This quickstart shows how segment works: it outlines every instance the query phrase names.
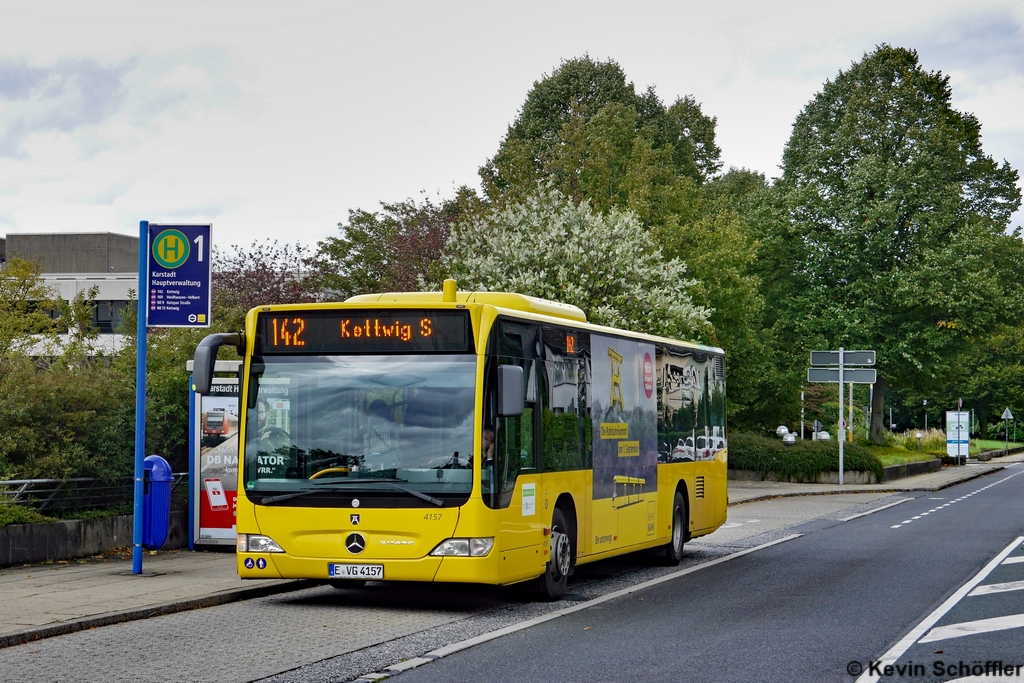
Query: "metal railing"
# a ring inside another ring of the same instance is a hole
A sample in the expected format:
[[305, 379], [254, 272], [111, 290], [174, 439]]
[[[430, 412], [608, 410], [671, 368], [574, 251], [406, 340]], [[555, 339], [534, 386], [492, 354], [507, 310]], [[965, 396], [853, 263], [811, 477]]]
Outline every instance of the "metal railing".
[[[134, 478], [129, 476], [114, 479], [84, 478], [13, 480], [0, 480], [0, 505], [25, 505], [41, 513], [62, 514], [94, 509], [109, 508], [132, 504], [134, 491]], [[188, 472], [173, 474], [172, 495], [175, 488], [188, 481]]]

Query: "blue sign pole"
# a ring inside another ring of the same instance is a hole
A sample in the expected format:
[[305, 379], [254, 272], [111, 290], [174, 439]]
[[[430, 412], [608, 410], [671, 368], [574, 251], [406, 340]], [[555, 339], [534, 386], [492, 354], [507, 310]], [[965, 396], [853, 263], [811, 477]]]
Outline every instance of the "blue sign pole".
[[142, 574], [143, 508], [143, 488], [145, 445], [146, 382], [147, 321], [148, 298], [148, 261], [149, 227], [148, 221], [140, 221], [139, 265], [137, 323], [136, 411], [133, 525], [133, 574]]
[[193, 389], [192, 375], [189, 375], [189, 445], [188, 450], [189, 458], [188, 483], [189, 489], [188, 506], [188, 549], [194, 552], [195, 532], [195, 515], [197, 495], [197, 470], [195, 454], [198, 450], [195, 442], [196, 428], [195, 410], [196, 406], [196, 395]]

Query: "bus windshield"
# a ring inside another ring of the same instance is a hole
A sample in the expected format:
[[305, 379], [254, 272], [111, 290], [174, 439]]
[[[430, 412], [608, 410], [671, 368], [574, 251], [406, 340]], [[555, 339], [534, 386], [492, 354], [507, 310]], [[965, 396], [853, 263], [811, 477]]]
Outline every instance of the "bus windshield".
[[252, 358], [248, 389], [250, 397], [245, 442], [244, 482], [247, 492], [260, 494], [375, 489], [388, 490], [393, 497], [395, 488], [437, 495], [467, 496], [472, 488], [472, 460], [476, 358], [473, 354], [428, 354], [420, 355], [339, 355], [265, 356]]

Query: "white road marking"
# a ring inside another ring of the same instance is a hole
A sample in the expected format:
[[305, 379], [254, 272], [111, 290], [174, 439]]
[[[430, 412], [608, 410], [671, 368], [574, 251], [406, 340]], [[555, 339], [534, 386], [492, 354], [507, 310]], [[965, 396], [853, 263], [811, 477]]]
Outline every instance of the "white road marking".
[[979, 586], [968, 595], [973, 596], [1021, 590], [1024, 590], [1024, 581], [1015, 581], [1013, 582], [1000, 583], [983, 585]]
[[1011, 615], [942, 626], [934, 628], [917, 642], [925, 643], [977, 634], [986, 633], [1024, 627], [1024, 614]]
[[[900, 524], [890, 526], [893, 529], [901, 528], [903, 526], [930, 514], [938, 511], [947, 506], [955, 503], [988, 489], [1024, 472], [1024, 471], [1019, 471], [972, 492], [958, 498], [950, 501], [944, 505], [937, 507], [913, 517], [909, 520], [905, 520]], [[938, 500], [933, 498], [929, 498], [929, 500]]]
[[883, 506], [879, 506], [868, 511], [840, 519], [841, 522], [845, 522], [878, 512], [915, 499], [911, 498], [904, 498]]
[[[924, 634], [940, 619], [993, 571], [1012, 552], [1024, 541], [1024, 537], [1017, 537], [1012, 543], [1005, 548], [978, 573], [892, 647], [879, 659], [879, 668], [893, 664]], [[871, 674], [869, 669], [857, 679], [856, 683], [875, 683], [879, 680], [880, 675]]]
[[1014, 557], [1010, 557], [1005, 560], [1002, 564], [1009, 564], [1024, 563], [1024, 556], [1016, 556]]
[[445, 646], [424, 654], [424, 658], [438, 659], [506, 635], [619, 598], [632, 593], [705, 569], [802, 536], [802, 534], [794, 534], [691, 567], [687, 568], [583, 602], [528, 620], [465, 640]]

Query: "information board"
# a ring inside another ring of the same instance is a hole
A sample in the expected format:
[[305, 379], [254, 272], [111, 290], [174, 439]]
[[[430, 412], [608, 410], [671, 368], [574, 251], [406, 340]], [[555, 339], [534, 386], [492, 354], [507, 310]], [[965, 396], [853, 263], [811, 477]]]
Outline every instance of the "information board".
[[969, 458], [970, 422], [970, 411], [946, 411], [946, 435], [947, 453], [950, 457]]
[[147, 287], [147, 327], [210, 327], [211, 271], [211, 225], [165, 225], [149, 224]]

